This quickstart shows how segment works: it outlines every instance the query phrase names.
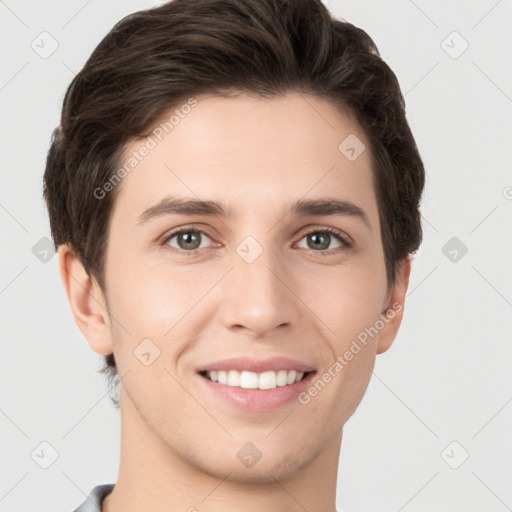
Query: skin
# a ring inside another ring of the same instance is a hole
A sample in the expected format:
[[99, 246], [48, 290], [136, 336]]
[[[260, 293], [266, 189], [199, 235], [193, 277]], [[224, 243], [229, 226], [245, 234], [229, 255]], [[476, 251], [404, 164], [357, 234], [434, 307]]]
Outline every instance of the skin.
[[[248, 355], [259, 359], [284, 355], [314, 366], [320, 375], [350, 348], [352, 341], [394, 304], [404, 305], [410, 270], [409, 257], [400, 262], [395, 285], [388, 287], [368, 149], [351, 162], [337, 149], [341, 141], [353, 133], [370, 148], [365, 135], [353, 119], [325, 101], [308, 95], [290, 94], [270, 100], [241, 96], [234, 98], [197, 96], [198, 106], [122, 180], [111, 220], [105, 268], [106, 298], [68, 245], [59, 247], [61, 274], [76, 322], [94, 352], [105, 355], [114, 352], [121, 380], [121, 460], [117, 484], [102, 506], [105, 512], [235, 511], [335, 512], [337, 471], [344, 424], [357, 408], [367, 388], [376, 356], [390, 348], [402, 321], [403, 307], [307, 406], [294, 401], [276, 410], [262, 413], [241, 410], [209, 392], [195, 370], [202, 365], [228, 357]], [[230, 218], [168, 214], [137, 227], [137, 219], [144, 210], [170, 195], [223, 202], [234, 212]], [[331, 215], [296, 218], [287, 213], [293, 200], [327, 197], [352, 201], [366, 212], [371, 228], [355, 217]], [[179, 236], [165, 242], [159, 239], [181, 225], [206, 231], [194, 256], [178, 255]], [[352, 238], [351, 249], [332, 237], [327, 249], [315, 249], [307, 232], [320, 233], [329, 226]], [[132, 352], [147, 337], [162, 351], [152, 365], [144, 366]], [[235, 250], [245, 236], [252, 236], [264, 250], [250, 265]], [[263, 457], [249, 469], [237, 457], [237, 453], [248, 441], [257, 446]], [[142, 141], [133, 141], [126, 149], [126, 156], [139, 147]], [[329, 256], [319, 254], [332, 249]]]

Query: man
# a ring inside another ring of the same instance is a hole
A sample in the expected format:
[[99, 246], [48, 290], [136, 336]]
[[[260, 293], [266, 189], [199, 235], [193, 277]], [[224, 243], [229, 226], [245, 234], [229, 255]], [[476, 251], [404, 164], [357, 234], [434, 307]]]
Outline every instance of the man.
[[398, 82], [366, 33], [348, 23], [333, 19], [320, 1], [236, 0], [175, 0], [160, 7], [127, 16], [110, 31], [69, 87], [47, 161], [45, 194], [63, 282], [77, 324], [93, 351], [105, 355], [105, 372], [120, 383], [121, 459], [117, 483], [96, 486], [78, 511], [286, 511], [335, 512], [338, 462], [344, 425], [357, 408], [367, 388], [376, 356], [390, 348], [402, 320], [411, 256], [421, 243], [420, 201], [424, 183], [423, 165], [407, 122]]

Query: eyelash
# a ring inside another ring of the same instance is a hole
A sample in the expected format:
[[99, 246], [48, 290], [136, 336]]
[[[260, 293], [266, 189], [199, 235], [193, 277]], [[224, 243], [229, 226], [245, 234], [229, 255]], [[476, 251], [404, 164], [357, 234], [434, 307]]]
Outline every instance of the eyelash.
[[[344, 236], [336, 230], [329, 227], [320, 229], [314, 229], [307, 232], [302, 235], [299, 241], [311, 234], [323, 234], [327, 233], [335, 237], [344, 246], [333, 249], [316, 251], [314, 250], [309, 250], [310, 253], [322, 256], [330, 256], [339, 251], [347, 250], [352, 247], [352, 242], [345, 236]], [[187, 227], [179, 228], [164, 236], [161, 243], [162, 245], [170, 248], [174, 252], [188, 257], [197, 255], [197, 251], [201, 249], [196, 249], [188, 251], [169, 246], [168, 243], [173, 237], [182, 233], [199, 233], [205, 235], [209, 238], [212, 238], [204, 231], [199, 229]]]

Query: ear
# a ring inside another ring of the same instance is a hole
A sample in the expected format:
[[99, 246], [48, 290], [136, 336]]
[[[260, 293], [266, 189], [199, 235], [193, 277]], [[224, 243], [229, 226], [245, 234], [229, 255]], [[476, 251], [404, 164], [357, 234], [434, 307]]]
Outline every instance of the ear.
[[88, 342], [91, 349], [99, 354], [107, 355], [113, 353], [110, 332], [110, 320], [107, 308], [107, 303], [102, 291], [96, 281], [88, 275], [79, 257], [67, 243], [58, 247], [58, 258], [60, 273], [76, 324]]
[[395, 339], [402, 321], [405, 303], [405, 298], [408, 286], [411, 267], [410, 256], [408, 256], [399, 261], [395, 283], [392, 287], [383, 306], [383, 319], [385, 326], [379, 334], [377, 349], [377, 354], [381, 354], [389, 349]]

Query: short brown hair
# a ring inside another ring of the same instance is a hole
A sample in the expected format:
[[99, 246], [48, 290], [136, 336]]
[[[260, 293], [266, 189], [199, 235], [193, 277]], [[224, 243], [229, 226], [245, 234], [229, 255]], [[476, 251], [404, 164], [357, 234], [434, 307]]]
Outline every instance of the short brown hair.
[[[399, 260], [416, 251], [423, 239], [419, 206], [425, 178], [424, 167], [405, 115], [405, 103], [395, 74], [382, 59], [375, 44], [366, 32], [347, 22], [333, 18], [320, 0], [173, 0], [161, 6], [129, 15], [117, 23], [99, 44], [70, 85], [64, 98], [60, 126], [54, 132], [47, 158], [44, 180], [44, 196], [48, 206], [52, 234], [55, 247], [68, 242], [80, 258], [88, 274], [95, 277], [104, 292], [104, 260], [108, 237], [108, 229], [117, 189], [99, 199], [94, 192], [114, 175], [126, 143], [147, 134], [162, 114], [188, 97], [204, 93], [228, 96], [241, 93], [270, 98], [293, 92], [306, 93], [326, 100], [355, 116], [369, 142], [388, 284], [394, 283]], [[111, 379], [117, 375], [114, 356], [105, 356], [105, 369]]]

